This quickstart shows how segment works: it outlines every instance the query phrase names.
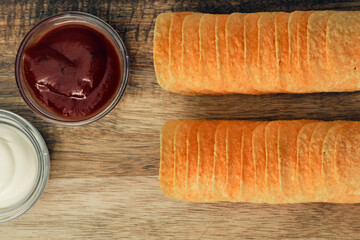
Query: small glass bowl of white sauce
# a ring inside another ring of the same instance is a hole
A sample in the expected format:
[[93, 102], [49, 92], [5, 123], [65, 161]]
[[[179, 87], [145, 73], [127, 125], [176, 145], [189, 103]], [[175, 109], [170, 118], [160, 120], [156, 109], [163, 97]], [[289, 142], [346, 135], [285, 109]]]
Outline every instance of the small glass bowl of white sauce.
[[50, 162], [48, 149], [46, 144], [40, 133], [27, 121], [21, 117], [8, 111], [0, 110], [0, 223], [12, 220], [20, 216], [26, 212], [37, 202], [44, 190], [49, 176]]

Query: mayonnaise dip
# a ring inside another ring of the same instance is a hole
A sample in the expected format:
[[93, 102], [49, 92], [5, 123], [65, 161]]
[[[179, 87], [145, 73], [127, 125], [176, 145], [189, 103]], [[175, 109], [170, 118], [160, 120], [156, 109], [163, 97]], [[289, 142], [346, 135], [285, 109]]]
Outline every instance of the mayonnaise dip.
[[36, 152], [34, 146], [25, 134], [16, 128], [6, 124], [0, 123], [0, 209], [11, 207], [25, 200], [34, 189], [38, 177], [39, 165]]

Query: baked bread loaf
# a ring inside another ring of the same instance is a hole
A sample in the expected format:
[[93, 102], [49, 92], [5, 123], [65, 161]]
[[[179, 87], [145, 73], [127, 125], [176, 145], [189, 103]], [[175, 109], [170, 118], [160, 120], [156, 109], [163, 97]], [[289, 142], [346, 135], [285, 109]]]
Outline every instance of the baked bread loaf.
[[221, 201], [242, 201], [260, 203], [291, 203], [314, 202], [351, 203], [360, 203], [360, 122], [340, 121], [327, 122], [302, 120], [261, 122], [247, 121], [220, 121], [176, 120], [164, 123], [161, 136], [160, 185], [163, 192], [167, 197], [179, 200], [202, 202]]
[[154, 65], [158, 82], [164, 88], [170, 91], [185, 94], [228, 94], [233, 93], [252, 94], [285, 93], [339, 92], [360, 90], [360, 12], [352, 11], [297, 11], [292, 13], [276, 12], [248, 13], [235, 13], [228, 15], [216, 15], [187, 12], [177, 13], [163, 13], [157, 17], [154, 34]]

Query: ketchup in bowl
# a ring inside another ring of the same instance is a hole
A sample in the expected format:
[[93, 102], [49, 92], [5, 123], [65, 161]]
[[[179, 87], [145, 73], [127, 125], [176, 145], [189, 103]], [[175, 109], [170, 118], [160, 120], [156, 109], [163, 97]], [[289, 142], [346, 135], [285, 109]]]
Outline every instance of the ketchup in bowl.
[[[104, 115], [114, 107], [124, 92], [127, 81], [127, 54], [121, 40], [115, 32], [98, 18], [82, 13], [64, 13], [53, 17], [47, 21], [62, 19], [66, 14], [70, 17], [88, 18], [101, 22], [96, 24], [88, 21], [80, 21], [76, 19], [72, 21], [67, 20], [41, 28], [40, 33], [28, 40], [18, 56], [17, 63], [17, 81], [21, 94], [30, 107], [43, 118], [60, 123], [75, 125], [84, 124], [95, 120]], [[109, 34], [109, 30], [113, 31]]]

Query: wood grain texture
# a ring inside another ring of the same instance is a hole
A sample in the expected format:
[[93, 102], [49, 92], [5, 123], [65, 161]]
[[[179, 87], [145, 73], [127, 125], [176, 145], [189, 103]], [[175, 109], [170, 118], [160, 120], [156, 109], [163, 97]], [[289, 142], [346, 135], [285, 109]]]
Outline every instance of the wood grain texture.
[[[145, 239], [186, 239], [247, 237], [252, 238], [287, 238], [292, 237], [309, 238], [360, 238], [360, 205], [312, 204], [281, 205], [237, 204], [228, 203], [206, 204], [183, 203], [166, 199], [161, 193], [158, 182], [159, 153], [159, 137], [162, 124], [169, 120], [184, 118], [195, 119], [251, 119], [264, 120], [305, 118], [310, 119], [335, 120], [341, 119], [360, 120], [360, 93], [337, 93], [294, 95], [282, 94], [259, 96], [234, 95], [226, 96], [184, 96], [164, 91], [156, 82], [152, 60], [153, 30], [156, 16], [161, 12], [172, 11], [189, 11], [215, 13], [310, 10], [360, 10], [360, 1], [277, 1], [273, 0], [221, 1], [174, 1], [70, 1], [60, 0], [16, 1], [1, 0], [0, 5], [0, 108], [18, 113], [35, 125], [43, 135], [49, 147], [52, 166], [49, 184], [40, 201], [24, 216], [12, 222], [0, 225], [0, 239], [97, 238], [117, 239], [122, 238]], [[19, 44], [31, 27], [45, 17], [67, 10], [77, 10], [94, 14], [109, 23], [122, 36], [130, 56], [130, 75], [129, 84], [122, 100], [112, 112], [102, 119], [88, 126], [76, 127], [64, 127], [46, 123], [31, 112], [18, 93], [14, 77], [14, 61]]]

